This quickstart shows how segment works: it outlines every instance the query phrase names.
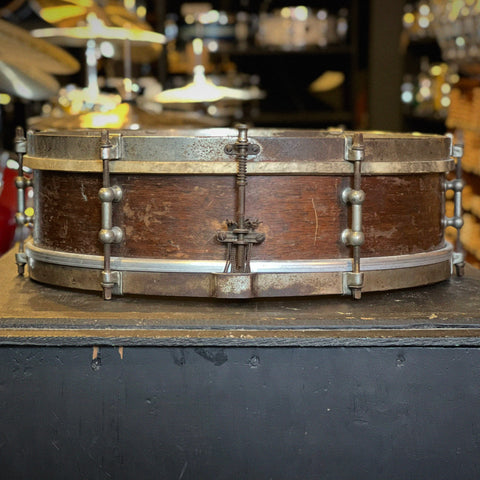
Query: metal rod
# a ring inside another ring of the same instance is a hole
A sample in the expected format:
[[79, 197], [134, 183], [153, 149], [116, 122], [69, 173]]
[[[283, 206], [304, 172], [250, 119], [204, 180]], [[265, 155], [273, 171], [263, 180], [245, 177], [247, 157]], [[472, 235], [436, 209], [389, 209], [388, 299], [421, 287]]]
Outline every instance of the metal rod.
[[[113, 285], [110, 281], [111, 271], [111, 243], [104, 243], [104, 258], [103, 279], [102, 283], [103, 291], [103, 296], [105, 300], [110, 300], [112, 296], [112, 289]], [[101, 138], [101, 151], [103, 162], [103, 188], [110, 188], [110, 177], [109, 164], [110, 150], [112, 146], [109, 136], [108, 130], [103, 130]], [[108, 221], [107, 216], [108, 212], [105, 211], [105, 204], [110, 202], [102, 201], [102, 228], [106, 229], [105, 223]], [[109, 223], [110, 224], [107, 228], [111, 228], [111, 220]]]
[[24, 246], [25, 241], [24, 234], [24, 227], [26, 223], [25, 210], [25, 189], [27, 182], [23, 170], [23, 157], [26, 152], [26, 140], [23, 128], [19, 126], [16, 129], [15, 142], [15, 150], [17, 154], [18, 168], [18, 174], [15, 180], [17, 191], [17, 212], [15, 217], [19, 239], [19, 248], [16, 257], [17, 271], [20, 276], [24, 275], [26, 262]]
[[236, 270], [238, 272], [245, 272], [246, 255], [245, 244], [245, 207], [246, 187], [247, 181], [246, 177], [247, 173], [247, 159], [248, 149], [247, 126], [243, 124], [236, 125], [238, 130], [237, 147], [237, 159], [238, 165], [237, 182], [237, 213], [236, 217], [238, 234], [237, 241]]

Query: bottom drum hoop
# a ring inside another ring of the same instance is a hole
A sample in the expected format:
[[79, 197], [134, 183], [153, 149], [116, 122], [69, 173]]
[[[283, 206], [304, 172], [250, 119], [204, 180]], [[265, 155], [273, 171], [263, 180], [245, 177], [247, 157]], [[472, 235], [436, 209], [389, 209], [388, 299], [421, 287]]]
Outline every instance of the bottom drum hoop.
[[[150, 259], [112, 257], [111, 265], [116, 281], [113, 292], [120, 295], [127, 294], [228, 298], [240, 298], [350, 294], [345, 275], [352, 269], [352, 259], [321, 260], [317, 261], [252, 262], [252, 273], [232, 274], [221, 273], [225, 262], [215, 261], [173, 261]], [[391, 290], [426, 285], [448, 279], [452, 271], [452, 246], [448, 243], [442, 248], [431, 252], [387, 257], [373, 257], [361, 259], [364, 276], [363, 292]], [[57, 286], [86, 290], [101, 291], [101, 278], [104, 258], [100, 256], [64, 253], [40, 248], [29, 242], [26, 246], [30, 277], [35, 280]]]

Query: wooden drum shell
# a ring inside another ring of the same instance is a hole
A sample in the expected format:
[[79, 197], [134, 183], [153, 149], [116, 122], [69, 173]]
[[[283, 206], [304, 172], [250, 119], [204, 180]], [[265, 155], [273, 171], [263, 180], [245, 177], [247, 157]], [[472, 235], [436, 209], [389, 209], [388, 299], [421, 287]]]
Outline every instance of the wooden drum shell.
[[[113, 224], [122, 226], [126, 238], [118, 245], [112, 245], [112, 254], [116, 256], [182, 260], [221, 260], [225, 258], [225, 248], [216, 239], [216, 231], [227, 229], [224, 221], [235, 213], [234, 176], [113, 175], [112, 182], [123, 189], [123, 201], [114, 206]], [[350, 249], [341, 242], [340, 233], [349, 226], [349, 210], [341, 200], [341, 191], [350, 185], [350, 178], [342, 176], [252, 176], [248, 179], [246, 211], [263, 222], [257, 230], [266, 234], [265, 241], [253, 249], [252, 260], [306, 260], [350, 257]], [[363, 177], [362, 188], [366, 194], [363, 212], [363, 229], [366, 236], [361, 255], [367, 257], [410, 254], [435, 250], [443, 245], [444, 174], [424, 174], [413, 177], [408, 175]], [[79, 254], [102, 255], [102, 243], [97, 239], [101, 217], [98, 196], [102, 181], [98, 174], [40, 171], [35, 174], [36, 210], [35, 244], [45, 248]]]

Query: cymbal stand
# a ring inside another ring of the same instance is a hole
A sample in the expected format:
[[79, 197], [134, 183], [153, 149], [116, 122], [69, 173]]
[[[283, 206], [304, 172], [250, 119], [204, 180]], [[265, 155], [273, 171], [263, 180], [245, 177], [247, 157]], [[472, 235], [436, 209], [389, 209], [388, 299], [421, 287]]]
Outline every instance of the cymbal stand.
[[98, 75], [98, 59], [97, 55], [98, 53], [96, 40], [92, 39], [87, 41], [85, 54], [86, 58], [87, 80], [87, 87], [88, 97], [89, 101], [94, 102], [98, 97], [100, 92], [99, 88]]

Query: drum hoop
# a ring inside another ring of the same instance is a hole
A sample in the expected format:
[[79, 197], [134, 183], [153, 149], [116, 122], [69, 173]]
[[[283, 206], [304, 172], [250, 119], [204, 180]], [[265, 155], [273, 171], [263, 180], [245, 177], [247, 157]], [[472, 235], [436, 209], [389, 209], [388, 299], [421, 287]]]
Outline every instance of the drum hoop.
[[[182, 272], [187, 273], [220, 273], [224, 271], [225, 260], [178, 260], [139, 258], [111, 257], [111, 269], [119, 271], [170, 273]], [[292, 273], [341, 272], [352, 271], [352, 262], [351, 258], [335, 259], [268, 261], [251, 260], [251, 273]], [[377, 257], [365, 257], [361, 259], [362, 271], [393, 270], [397, 269], [431, 265], [451, 260], [454, 247], [447, 241], [442, 248], [428, 252], [402, 255]], [[71, 267], [103, 270], [103, 256], [54, 251], [37, 246], [31, 240], [24, 246], [30, 264], [35, 261]]]
[[[168, 162], [146, 161], [125, 161], [119, 160], [111, 163], [110, 170], [112, 174], [136, 174], [187, 175], [234, 175], [237, 171], [237, 166], [235, 162], [202, 161]], [[353, 173], [353, 163], [342, 161], [263, 162], [251, 161], [248, 167], [249, 175], [348, 175]], [[365, 161], [362, 165], [362, 175], [385, 175], [450, 172], [454, 167], [454, 160], [450, 159], [424, 161], [420, 160], [412, 160], [401, 162], [371, 162]], [[37, 157], [26, 155], [24, 159], [25, 166], [35, 170], [102, 173], [102, 160], [77, 160], [58, 158]]]

